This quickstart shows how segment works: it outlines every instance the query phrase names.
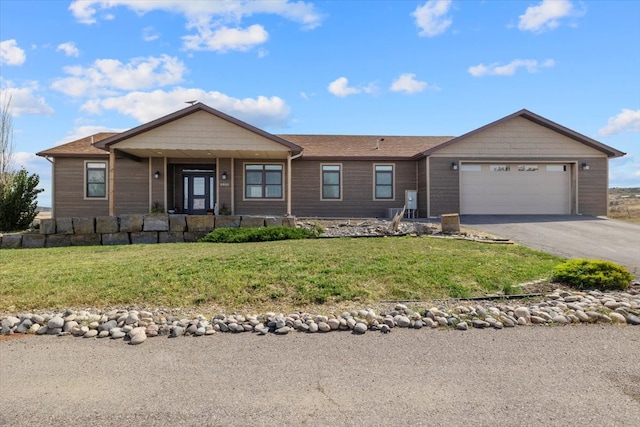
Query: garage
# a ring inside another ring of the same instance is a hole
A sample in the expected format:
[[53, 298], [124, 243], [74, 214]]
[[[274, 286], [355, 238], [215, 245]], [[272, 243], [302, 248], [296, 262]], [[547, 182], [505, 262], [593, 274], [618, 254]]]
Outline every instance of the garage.
[[571, 163], [510, 163], [498, 162], [484, 163], [460, 162], [460, 210], [462, 214], [571, 214]]

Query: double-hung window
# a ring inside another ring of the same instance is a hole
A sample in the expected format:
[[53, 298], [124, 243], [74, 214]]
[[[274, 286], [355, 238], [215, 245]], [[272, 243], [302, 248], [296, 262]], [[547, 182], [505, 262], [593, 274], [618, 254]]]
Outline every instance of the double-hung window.
[[393, 186], [394, 176], [393, 165], [374, 165], [374, 178], [375, 182], [374, 197], [376, 199], [393, 199], [394, 195]]
[[97, 162], [89, 161], [85, 163], [85, 198], [107, 198], [107, 162]]
[[283, 165], [279, 164], [245, 164], [245, 197], [249, 199], [283, 199]]
[[334, 164], [322, 164], [322, 200], [341, 200], [341, 166]]

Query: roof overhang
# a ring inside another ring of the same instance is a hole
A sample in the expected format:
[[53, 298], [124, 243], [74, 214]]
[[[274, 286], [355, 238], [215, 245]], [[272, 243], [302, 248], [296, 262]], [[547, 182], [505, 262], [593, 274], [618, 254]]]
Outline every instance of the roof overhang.
[[191, 159], [196, 160], [222, 158], [251, 159], [285, 159], [290, 155], [290, 151], [274, 151], [262, 150], [258, 151], [248, 150], [200, 150], [178, 149], [155, 149], [151, 148], [139, 149], [126, 148], [122, 149], [118, 148], [115, 152], [133, 160], [152, 157], [162, 157], [180, 159]]

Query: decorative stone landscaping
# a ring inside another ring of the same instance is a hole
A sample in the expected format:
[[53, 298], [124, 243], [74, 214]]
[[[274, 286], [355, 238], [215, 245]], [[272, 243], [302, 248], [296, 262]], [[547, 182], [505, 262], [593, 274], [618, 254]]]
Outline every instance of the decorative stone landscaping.
[[160, 310], [132, 310], [120, 309], [98, 310], [67, 310], [63, 312], [27, 313], [2, 317], [2, 334], [27, 334], [122, 339], [132, 345], [140, 344], [149, 338], [160, 336], [174, 338], [186, 336], [198, 337], [214, 335], [221, 332], [286, 335], [290, 333], [325, 333], [335, 331], [343, 331], [358, 335], [373, 331], [388, 333], [396, 328], [413, 329], [438, 329], [446, 328], [463, 331], [470, 329], [500, 329], [533, 325], [559, 326], [592, 323], [627, 325], [640, 325], [640, 283], [634, 283], [628, 292], [615, 292], [605, 293], [597, 291], [582, 292], [557, 290], [536, 301], [526, 302], [513, 302], [505, 299], [498, 302], [478, 301], [472, 303], [458, 300], [421, 309], [411, 308], [404, 304], [396, 304], [389, 310], [376, 311], [370, 308], [327, 315], [319, 315], [301, 312], [288, 314], [267, 313], [259, 315], [236, 314], [232, 315], [218, 314], [212, 317]]
[[295, 218], [289, 217], [188, 215], [155, 213], [153, 214], [131, 214], [117, 216], [58, 218], [40, 220], [39, 234], [30, 233], [22, 234], [0, 234], [0, 248], [5, 249], [102, 245], [118, 245], [187, 242], [195, 242], [214, 229], [226, 227], [296, 226]]

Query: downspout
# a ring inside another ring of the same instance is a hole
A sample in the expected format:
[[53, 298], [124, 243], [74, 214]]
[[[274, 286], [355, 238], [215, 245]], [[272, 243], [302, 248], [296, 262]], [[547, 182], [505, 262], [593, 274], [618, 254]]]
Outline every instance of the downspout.
[[286, 216], [291, 216], [292, 206], [291, 193], [292, 193], [291, 189], [292, 177], [292, 171], [291, 167], [292, 161], [302, 156], [302, 151], [298, 155], [293, 156], [289, 153], [287, 157], [287, 211]]
[[55, 219], [55, 158], [45, 157], [45, 159], [51, 163], [51, 175], [52, 179], [51, 192], [51, 217]]
[[115, 153], [115, 149], [111, 148], [109, 155], [109, 187], [108, 191], [109, 195], [109, 215], [114, 217], [115, 213], [115, 168], [115, 160], [116, 158]]

